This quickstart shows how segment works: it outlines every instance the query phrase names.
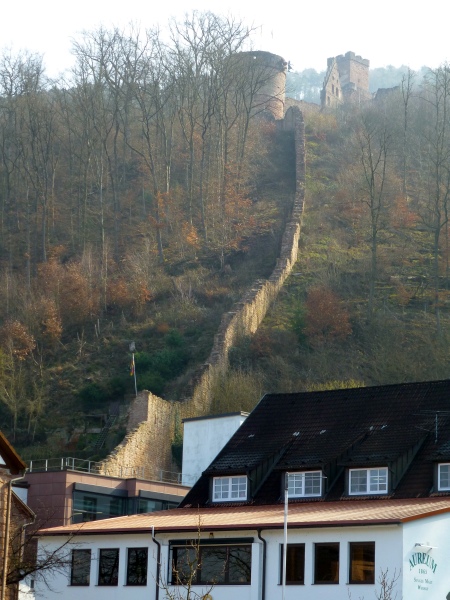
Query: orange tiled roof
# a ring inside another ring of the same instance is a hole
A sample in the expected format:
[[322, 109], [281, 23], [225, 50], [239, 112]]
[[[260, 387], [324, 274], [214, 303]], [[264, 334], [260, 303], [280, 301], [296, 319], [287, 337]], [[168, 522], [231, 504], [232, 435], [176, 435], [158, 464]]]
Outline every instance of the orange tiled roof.
[[[282, 504], [278, 505], [230, 507], [192, 509], [175, 509], [90, 522], [79, 525], [72, 525], [40, 530], [42, 535], [62, 535], [70, 533], [85, 534], [105, 534], [123, 532], [150, 532], [153, 527], [156, 533], [183, 531], [197, 531], [199, 527], [203, 530], [236, 530], [261, 528], [282, 528], [284, 521], [284, 508]], [[450, 511], [450, 498], [420, 498], [401, 500], [390, 499], [353, 502], [316, 502], [309, 504], [295, 504], [289, 506], [288, 524], [290, 528], [384, 524], [402, 523]]]

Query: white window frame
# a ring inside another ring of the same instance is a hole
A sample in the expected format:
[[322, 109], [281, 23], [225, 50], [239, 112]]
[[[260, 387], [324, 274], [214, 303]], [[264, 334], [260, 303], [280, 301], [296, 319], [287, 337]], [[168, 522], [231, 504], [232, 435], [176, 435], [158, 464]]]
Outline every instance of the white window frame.
[[235, 475], [237, 476], [215, 477], [213, 479], [212, 502], [233, 502], [246, 501], [248, 492], [247, 477], [246, 475]]
[[[371, 468], [367, 468], [349, 469], [348, 488], [349, 495], [358, 495], [387, 494], [388, 492], [389, 480], [388, 467], [373, 467]], [[365, 488], [360, 490], [352, 491], [352, 484], [353, 474], [357, 473], [361, 474], [364, 473], [366, 474]], [[385, 478], [385, 483], [380, 485], [379, 477], [384, 474]], [[375, 484], [370, 480], [375, 476], [379, 481]]]
[[[291, 472], [287, 473], [288, 483], [288, 494], [289, 498], [308, 497], [318, 497], [322, 496], [322, 481], [323, 477], [321, 469], [316, 471], [307, 471]], [[320, 489], [319, 493], [305, 493], [305, 484], [308, 483], [307, 479], [316, 479], [319, 478], [319, 483]]]
[[[446, 491], [450, 490], [450, 463], [440, 463], [438, 466], [438, 490], [441, 491]], [[442, 479], [441, 473], [442, 467], [446, 467], [448, 472], [446, 475], [447, 483], [448, 481], [447, 485], [442, 485], [441, 479]]]

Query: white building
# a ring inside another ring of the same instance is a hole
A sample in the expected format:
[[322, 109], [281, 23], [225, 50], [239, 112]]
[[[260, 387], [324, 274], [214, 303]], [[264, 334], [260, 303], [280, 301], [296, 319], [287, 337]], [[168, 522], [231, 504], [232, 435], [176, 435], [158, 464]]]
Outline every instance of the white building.
[[[215, 600], [357, 600], [378, 598], [383, 582], [393, 586], [392, 598], [411, 600], [450, 600], [450, 573], [447, 568], [450, 546], [448, 531], [450, 524], [450, 381], [442, 381], [298, 394], [267, 394], [205, 470], [177, 509], [42, 530], [41, 549], [55, 550], [73, 534], [72, 560], [64, 573], [55, 574], [45, 598], [72, 600], [83, 594], [84, 600], [102, 600], [119, 592], [121, 600], [185, 598], [187, 582], [196, 594], [189, 598], [211, 597]], [[287, 533], [286, 562], [283, 558], [285, 525]], [[285, 488], [289, 499], [288, 513], [285, 519]]]
[[[231, 596], [240, 600], [273, 600], [282, 597], [283, 507], [242, 507], [230, 513], [229, 509], [185, 509], [85, 523], [74, 539], [72, 568], [68, 566], [66, 574], [55, 574], [50, 589], [40, 590], [46, 599], [62, 597], [66, 600], [78, 600], [81, 594], [84, 600], [108, 600], [113, 592], [125, 600], [155, 600], [167, 598], [166, 590], [185, 592], [183, 586], [172, 586], [176, 577], [168, 565], [183, 563], [187, 552], [194, 552], [199, 540], [202, 566], [218, 581], [216, 585], [201, 584], [201, 569], [195, 575], [200, 581], [192, 589], [201, 594], [209, 592], [215, 600], [229, 600]], [[450, 498], [366, 501], [364, 502], [297, 505], [290, 506], [288, 518], [288, 558], [296, 563], [287, 565], [285, 599], [326, 600], [371, 599], [384, 572], [389, 581], [396, 579], [395, 589], [397, 597], [410, 600], [445, 599], [450, 591], [450, 574], [448, 570], [450, 507]], [[56, 550], [67, 537], [67, 529], [59, 528], [43, 538], [43, 547]], [[222, 558], [228, 554], [228, 564]], [[155, 583], [160, 578], [160, 589]]]

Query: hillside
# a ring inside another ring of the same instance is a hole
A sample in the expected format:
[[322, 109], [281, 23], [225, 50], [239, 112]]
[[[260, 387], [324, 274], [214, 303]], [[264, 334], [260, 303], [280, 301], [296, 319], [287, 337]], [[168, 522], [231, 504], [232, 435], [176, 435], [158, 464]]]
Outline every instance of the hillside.
[[422, 87], [411, 87], [407, 105], [401, 93], [391, 95], [381, 104], [370, 104], [359, 110], [346, 108], [328, 115], [307, 116], [308, 144], [307, 148], [308, 184], [299, 260], [278, 301], [255, 336], [242, 340], [232, 355], [233, 370], [217, 410], [240, 408], [231, 400], [244, 379], [255, 400], [263, 392], [281, 392], [438, 379], [448, 378], [450, 320], [448, 244], [449, 236], [448, 209], [450, 140], [447, 121], [443, 115], [449, 100], [439, 93], [448, 80], [449, 72], [445, 67]]
[[[250, 30], [206, 12], [174, 26], [172, 46], [164, 45], [156, 32], [147, 32], [146, 40], [116, 30], [87, 32], [73, 44], [77, 62], [70, 81], [51, 82], [45, 77], [40, 57], [4, 52], [0, 64], [0, 198], [0, 416], [2, 428], [26, 459], [68, 454], [99, 457], [93, 443], [109, 412], [124, 414], [134, 387], [130, 373], [130, 342], [135, 341], [137, 385], [169, 399], [180, 399], [193, 372], [208, 356], [220, 318], [257, 277], [267, 277], [275, 264], [284, 223], [293, 202], [293, 172], [292, 139], [277, 130], [272, 113], [265, 113], [261, 94], [273, 75], [264, 62], [243, 52]], [[108, 446], [114, 445], [124, 433], [120, 419]]]
[[[4, 74], [0, 92], [0, 297], [0, 417], [3, 429], [26, 459], [68, 455], [99, 459], [124, 437], [124, 416], [135, 386], [130, 373], [130, 342], [136, 343], [137, 386], [169, 400], [182, 400], [193, 374], [208, 356], [221, 318], [257, 279], [269, 277], [277, 260], [283, 230], [292, 206], [295, 182], [293, 141], [261, 107], [268, 80], [267, 66], [243, 51], [248, 33], [208, 13], [177, 26], [173, 47], [163, 46], [155, 31], [144, 42], [114, 30], [86, 33], [74, 46], [78, 62], [71, 82], [48, 82], [37, 57], [3, 55], [0, 60]], [[448, 214], [450, 191], [449, 71], [445, 66], [419, 80], [410, 71], [399, 88], [373, 103], [342, 105], [327, 114], [307, 114], [307, 174], [306, 207], [297, 266], [259, 331], [232, 348], [229, 374], [215, 383], [213, 411], [250, 410], [265, 391], [289, 391], [360, 384], [378, 384], [448, 377], [450, 255]], [[111, 412], [120, 415], [105, 447], [95, 447], [98, 432]]]

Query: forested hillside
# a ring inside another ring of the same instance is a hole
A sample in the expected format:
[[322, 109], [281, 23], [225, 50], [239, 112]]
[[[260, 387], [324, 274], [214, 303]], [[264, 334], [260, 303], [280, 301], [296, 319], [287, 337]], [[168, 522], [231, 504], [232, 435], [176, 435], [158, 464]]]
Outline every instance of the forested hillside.
[[449, 112], [450, 69], [445, 65], [429, 73], [420, 86], [411, 73], [396, 92], [385, 95], [382, 100], [359, 106], [346, 106], [333, 113], [307, 116], [308, 145], [307, 150], [308, 177], [306, 205], [298, 264], [282, 295], [256, 335], [243, 340], [232, 356], [234, 371], [224, 386], [218, 410], [233, 406], [233, 399], [245, 383], [247, 394], [252, 390], [253, 403], [265, 391], [295, 391], [314, 388], [380, 384], [449, 377], [450, 294], [449, 261], [450, 127]]
[[293, 159], [289, 139], [277, 134], [274, 119], [261, 116], [256, 96], [267, 80], [267, 71], [242, 52], [251, 32], [242, 23], [206, 13], [171, 25], [170, 39], [163, 42], [158, 31], [140, 33], [99, 30], [85, 34], [73, 44], [77, 64], [66, 81], [48, 81], [38, 56], [5, 52], [0, 58], [0, 407], [1, 427], [27, 459], [64, 453], [93, 454], [88, 429], [101, 426], [109, 409], [135, 390], [130, 372], [130, 342], [135, 340], [138, 387], [177, 400], [196, 367], [208, 356], [222, 313], [232, 305], [255, 278], [268, 276], [275, 262], [283, 223], [292, 203]]
[[[73, 42], [77, 65], [65, 81], [48, 81], [38, 56], [3, 52], [0, 64], [0, 426], [26, 459], [66, 454], [98, 458], [92, 427], [101, 427], [108, 412], [123, 408], [135, 389], [129, 370], [131, 340], [136, 343], [137, 389], [147, 389], [170, 400], [181, 400], [195, 369], [207, 359], [221, 317], [256, 279], [269, 276], [276, 262], [282, 232], [293, 202], [295, 178], [292, 138], [258, 109], [258, 94], [267, 82], [267, 71], [244, 55], [252, 32], [241, 23], [206, 13], [171, 25], [171, 36], [163, 41], [158, 31], [142, 33], [97, 30]], [[262, 327], [252, 338], [244, 338], [231, 353], [231, 372], [216, 384], [214, 411], [251, 409], [264, 391], [296, 391], [312, 387], [386, 383], [448, 377], [450, 252], [448, 214], [450, 190], [450, 71], [446, 65], [421, 77], [406, 69], [396, 90], [371, 103], [344, 106], [328, 114], [307, 114], [307, 192], [299, 264]], [[121, 420], [103, 453], [124, 436]]]

